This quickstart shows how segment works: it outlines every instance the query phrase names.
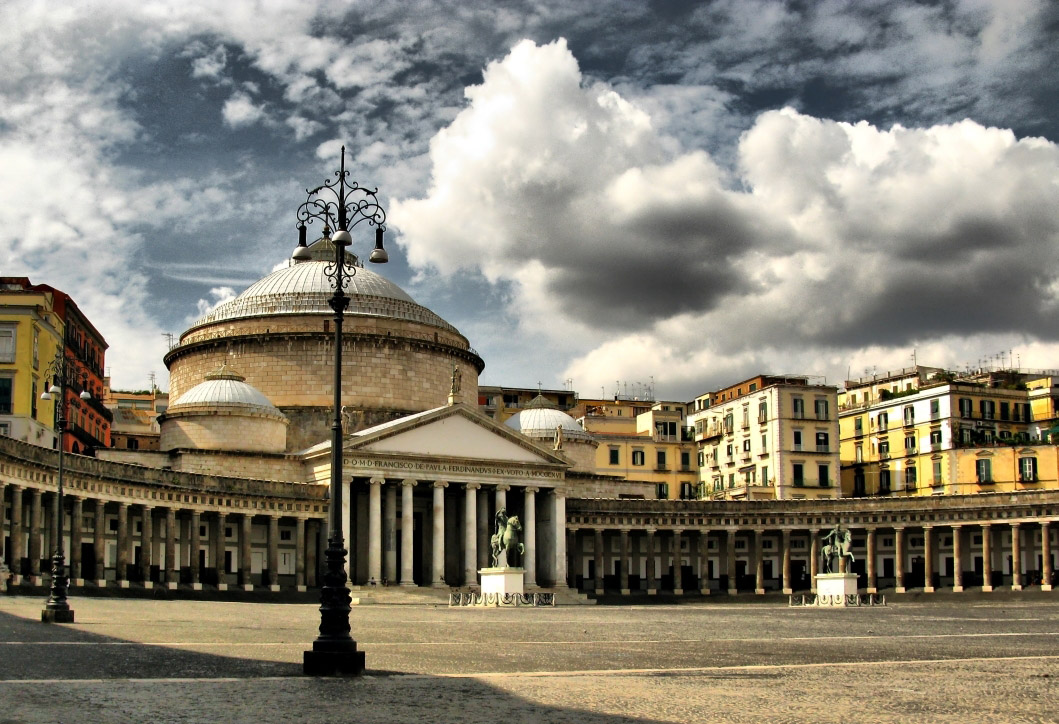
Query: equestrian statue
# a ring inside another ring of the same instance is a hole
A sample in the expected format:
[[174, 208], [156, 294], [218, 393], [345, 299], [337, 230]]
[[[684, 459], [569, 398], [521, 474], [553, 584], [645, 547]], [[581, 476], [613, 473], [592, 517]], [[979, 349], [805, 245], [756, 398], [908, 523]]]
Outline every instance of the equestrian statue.
[[835, 525], [824, 538], [825, 544], [821, 549], [821, 557], [824, 563], [825, 573], [841, 573], [845, 567], [843, 563], [847, 557], [851, 563], [855, 560], [851, 551], [852, 545], [852, 538], [848, 529], [843, 530], [839, 525]]
[[520, 555], [524, 554], [525, 547], [521, 541], [519, 535], [522, 530], [521, 524], [517, 515], [507, 516], [505, 508], [500, 508], [495, 513], [496, 532], [491, 536], [492, 561], [494, 567], [508, 567], [512, 564], [509, 559], [509, 551], [513, 549]]

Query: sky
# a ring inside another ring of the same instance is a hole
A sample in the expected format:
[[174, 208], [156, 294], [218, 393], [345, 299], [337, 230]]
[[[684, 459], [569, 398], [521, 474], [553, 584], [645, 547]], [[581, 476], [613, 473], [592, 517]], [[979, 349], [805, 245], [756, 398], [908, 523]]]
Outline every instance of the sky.
[[[425, 2], [195, 1], [7, 2], [0, 3], [0, 269], [69, 292], [110, 343], [106, 361], [116, 388], [145, 388], [152, 373], [165, 390], [167, 333], [179, 336], [196, 318], [285, 262], [297, 241], [295, 214], [307, 191], [333, 176], [344, 143], [352, 179], [378, 189], [387, 211], [388, 266], [373, 267], [458, 328], [486, 362], [481, 384], [575, 389], [584, 397], [652, 392], [656, 399], [684, 400], [759, 373], [811, 375], [830, 384], [906, 366], [1059, 368], [1059, 5], [1048, 0], [812, 0]], [[364, 230], [352, 250], [366, 256], [374, 239]]]

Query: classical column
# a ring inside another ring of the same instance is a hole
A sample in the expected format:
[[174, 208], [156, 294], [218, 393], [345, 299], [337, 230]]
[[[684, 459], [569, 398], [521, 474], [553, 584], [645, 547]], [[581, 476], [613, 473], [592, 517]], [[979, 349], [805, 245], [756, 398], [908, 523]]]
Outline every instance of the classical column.
[[166, 511], [166, 520], [165, 527], [166, 531], [165, 548], [165, 581], [167, 589], [176, 589], [179, 584], [179, 567], [176, 552], [176, 541], [177, 533], [176, 510], [170, 506]]
[[699, 530], [699, 567], [700, 573], [699, 586], [700, 594], [705, 596], [710, 594], [709, 574], [709, 531], [705, 529]]
[[[71, 585], [78, 586], [83, 585], [82, 565], [83, 519], [83, 498], [73, 496], [70, 523], [71, 532], [70, 547], [70, 567], [69, 576], [71, 580]], [[2, 516], [2, 495], [0, 495], [0, 516]], [[0, 532], [0, 545], [2, 545], [2, 532]], [[0, 555], [0, 561], [2, 561], [2, 555]]]
[[449, 483], [442, 481], [434, 481], [433, 486], [432, 525], [432, 587], [445, 587], [444, 573], [445, 569], [445, 489]]
[[153, 588], [153, 583], [151, 579], [151, 571], [153, 563], [154, 534], [153, 529], [153, 507], [143, 504], [142, 509], [141, 534], [141, 568], [144, 588], [149, 589]]
[[554, 555], [555, 579], [555, 587], [563, 587], [567, 579], [568, 570], [566, 520], [565, 495], [556, 489], [553, 493], [553, 517], [555, 549]]
[[905, 529], [902, 527], [895, 527], [895, 593], [905, 593], [904, 576], [905, 552]]
[[493, 532], [494, 525], [489, 516], [488, 491], [482, 488], [478, 488], [476, 504], [476, 541], [477, 565], [479, 569], [492, 566], [490, 538]]
[[240, 532], [239, 543], [240, 547], [238, 580], [244, 591], [253, 591], [252, 574], [252, 513], [244, 512], [240, 521]]
[[621, 557], [620, 570], [620, 591], [622, 595], [630, 595], [628, 570], [630, 563], [629, 529], [622, 528], [619, 532], [620, 536]]
[[683, 594], [683, 586], [681, 562], [682, 529], [675, 529], [673, 532], [672, 544], [673, 548], [672, 553], [673, 583], [675, 596]]
[[418, 481], [412, 479], [404, 479], [402, 483], [401, 524], [402, 528], [401, 533], [402, 548], [401, 553], [401, 568], [400, 585], [405, 586], [415, 586], [413, 562], [414, 530], [413, 505], [413, 489]]
[[928, 593], [932, 593], [936, 590], [933, 584], [934, 562], [933, 526], [924, 526], [923, 530], [924, 540], [924, 592]]
[[277, 592], [280, 590], [279, 578], [279, 556], [278, 552], [279, 532], [279, 516], [275, 514], [270, 514], [268, 522], [268, 534], [267, 549], [270, 591]]
[[643, 558], [644, 570], [647, 574], [647, 596], [653, 596], [658, 593], [658, 583], [655, 579], [655, 528], [649, 528], [645, 531]]
[[23, 556], [23, 508], [22, 487], [17, 485], [11, 485], [11, 504], [9, 525], [10, 547], [8, 554], [11, 562], [10, 567], [14, 576], [13, 583], [18, 583], [22, 575], [22, 569], [21, 560]]
[[1050, 528], [1049, 521], [1041, 521], [1041, 534], [1042, 576], [1041, 589], [1044, 591], [1052, 591], [1052, 582], [1053, 568], [1051, 554]]
[[962, 540], [963, 534], [962, 526], [955, 524], [952, 528], [953, 550], [953, 592], [963, 592], [962, 562], [963, 550]]
[[383, 579], [389, 584], [396, 583], [398, 579], [397, 566], [396, 536], [397, 520], [397, 487], [392, 483], [384, 487], [383, 507]]
[[6, 485], [3, 480], [0, 480], [0, 587], [6, 582], [8, 570], [6, 563], [6, 554], [4, 530], [6, 518], [5, 512], [6, 508], [5, 497], [6, 499]]
[[992, 581], [992, 533], [990, 524], [982, 524], [982, 539], [983, 581], [982, 588], [983, 592], [990, 592], [993, 590]]
[[307, 531], [306, 554], [306, 582], [307, 586], [317, 586], [318, 559], [319, 521], [316, 519], [311, 519], [307, 521], [306, 529]]
[[535, 498], [538, 488], [530, 486], [524, 489], [524, 517], [523, 524], [524, 544], [523, 567], [525, 571], [524, 585], [528, 587], [537, 587], [536, 570], [536, 519]]
[[572, 528], [567, 530], [567, 549], [569, 557], [567, 568], [568, 577], [569, 579], [568, 583], [571, 588], [577, 589], [577, 577], [583, 570], [583, 557], [578, 539], [578, 529]]
[[31, 489], [31, 496], [29, 552], [30, 574], [34, 585], [38, 585], [41, 572], [40, 562], [42, 546], [42, 531], [41, 527], [42, 521], [42, 491], [38, 489]]
[[496, 486], [494, 493], [494, 510], [499, 510], [507, 507], [506, 492], [509, 490], [510, 486], [500, 484]]
[[726, 542], [727, 552], [728, 595], [736, 595], [738, 592], [738, 585], [736, 569], [736, 537], [737, 529], [727, 529], [727, 538]]
[[295, 584], [298, 591], [303, 592], [307, 590], [306, 579], [306, 519], [299, 516], [296, 520], [295, 545]]
[[1011, 548], [1012, 590], [1022, 590], [1021, 561], [1021, 531], [1019, 523], [1011, 523]]
[[791, 530], [782, 528], [781, 533], [782, 559], [782, 593], [788, 595], [792, 594], [793, 590], [791, 582], [791, 553], [790, 546]]
[[595, 574], [594, 590], [597, 595], [601, 595], [604, 590], [604, 572], [603, 568], [604, 564], [603, 549], [603, 530], [597, 527], [594, 531], [594, 551]]
[[814, 528], [810, 533], [809, 545], [810, 549], [810, 591], [815, 594], [817, 590], [817, 577], [819, 573], [819, 559], [820, 551], [818, 531]]
[[866, 593], [871, 594], [878, 593], [876, 563], [877, 555], [877, 530], [873, 527], [867, 529], [867, 541], [866, 545], [867, 549], [867, 559], [866, 564], [867, 582]]
[[478, 554], [477, 549], [477, 492], [480, 487], [477, 483], [464, 483], [465, 493], [464, 520], [464, 559], [463, 586], [474, 587], [478, 586], [477, 575]]
[[214, 567], [217, 573], [217, 587], [219, 591], [227, 590], [227, 575], [225, 563], [226, 544], [226, 514], [219, 511], [216, 515], [215, 521], [216, 535], [213, 548], [214, 552]]
[[763, 546], [763, 541], [764, 531], [760, 529], [753, 530], [754, 544], [755, 582], [755, 594], [762, 595], [765, 593], [764, 584]]
[[118, 532], [117, 567], [116, 578], [120, 587], [125, 588], [129, 587], [128, 571], [130, 560], [131, 537], [129, 529], [128, 512], [129, 504], [124, 502], [118, 502]]
[[200, 554], [201, 544], [200, 527], [201, 517], [200, 512], [196, 510], [192, 510], [190, 514], [189, 533], [189, 553], [188, 564], [192, 586], [193, 590], [201, 590], [202, 586], [200, 576]]
[[374, 584], [380, 583], [382, 579], [382, 570], [381, 563], [382, 557], [381, 488], [385, 479], [381, 477], [371, 477], [369, 481], [368, 560], [368, 573], [369, 583]]
[[94, 509], [94, 521], [93, 544], [96, 568], [95, 572], [97, 586], [106, 587], [105, 562], [105, 530], [106, 526], [105, 503], [102, 499], [96, 499]]

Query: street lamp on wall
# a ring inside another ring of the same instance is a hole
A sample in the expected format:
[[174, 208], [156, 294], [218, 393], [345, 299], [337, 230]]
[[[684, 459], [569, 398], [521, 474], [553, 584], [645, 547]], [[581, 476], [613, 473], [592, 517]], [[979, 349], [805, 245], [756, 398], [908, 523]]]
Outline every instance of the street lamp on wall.
[[350, 300], [346, 292], [350, 280], [356, 273], [354, 257], [345, 250], [353, 242], [349, 230], [362, 223], [375, 227], [375, 246], [368, 259], [375, 263], [385, 263], [389, 259], [383, 244], [386, 215], [377, 198], [377, 189], [368, 189], [348, 179], [349, 172], [345, 168], [345, 149], [343, 145], [340, 168], [335, 178], [312, 190], [307, 190], [307, 198], [297, 211], [299, 242], [291, 258], [297, 262], [314, 259], [307, 245], [307, 226], [318, 220], [323, 224], [322, 238], [333, 246], [334, 258], [324, 270], [334, 292], [329, 304], [335, 314], [333, 412], [331, 447], [331, 473], [329, 491], [329, 532], [321, 594], [319, 637], [314, 641], [312, 650], [304, 652], [303, 672], [310, 675], [357, 676], [364, 671], [364, 654], [351, 636], [349, 619], [351, 600], [345, 571], [347, 552], [344, 539], [342, 515], [342, 419], [341, 415], [342, 349], [342, 330], [344, 314]]
[[[56, 399], [54, 424], [58, 434], [58, 454], [57, 493], [53, 513], [55, 536], [52, 564], [50, 596], [41, 614], [41, 620], [45, 623], [74, 623], [74, 612], [67, 601], [68, 587], [65, 565], [63, 523], [64, 436], [67, 421], [66, 412], [66, 389], [72, 386], [77, 372], [75, 361], [65, 355], [64, 350], [60, 349], [44, 374], [51, 379], [51, 385], [39, 396], [43, 401]], [[91, 400], [87, 387], [87, 379], [82, 376], [80, 399]]]

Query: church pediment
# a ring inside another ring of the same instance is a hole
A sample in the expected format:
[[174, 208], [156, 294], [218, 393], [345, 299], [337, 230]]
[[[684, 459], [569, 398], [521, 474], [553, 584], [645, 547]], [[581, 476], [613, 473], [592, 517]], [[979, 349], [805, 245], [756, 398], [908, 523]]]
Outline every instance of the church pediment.
[[347, 438], [344, 449], [346, 455], [358, 453], [457, 459], [529, 465], [560, 465], [567, 468], [569, 463], [556, 453], [476, 412], [461, 405], [455, 405], [417, 414], [356, 433]]

